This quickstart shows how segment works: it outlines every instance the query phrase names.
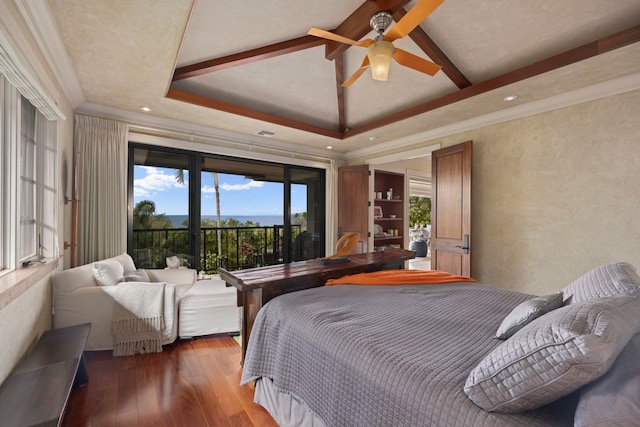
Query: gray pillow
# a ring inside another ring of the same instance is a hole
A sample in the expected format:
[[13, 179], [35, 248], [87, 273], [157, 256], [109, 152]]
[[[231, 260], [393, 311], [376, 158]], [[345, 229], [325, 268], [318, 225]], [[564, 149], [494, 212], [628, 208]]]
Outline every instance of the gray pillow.
[[562, 306], [563, 302], [563, 293], [557, 293], [549, 295], [537, 297], [523, 302], [514, 308], [505, 318], [499, 327], [496, 334], [496, 338], [501, 339], [507, 339], [535, 319], [545, 314]]
[[574, 391], [604, 374], [627, 343], [640, 329], [640, 299], [635, 291], [633, 295], [602, 299], [573, 304], [556, 309], [534, 320], [488, 354], [470, 373], [463, 390], [475, 404], [488, 411], [515, 413], [540, 407]]
[[628, 343], [607, 373], [597, 380], [589, 384], [581, 391], [580, 398], [575, 414], [574, 425], [578, 427], [613, 426], [640, 426], [640, 362], [640, 333]]
[[124, 281], [129, 282], [151, 282], [151, 281], [146, 271], [142, 269], [138, 269], [130, 273], [124, 277]]
[[616, 296], [621, 295], [640, 287], [640, 277], [636, 272], [636, 268], [631, 264], [624, 262], [619, 262], [598, 267], [590, 271], [563, 288], [564, 300], [571, 304], [596, 298]]

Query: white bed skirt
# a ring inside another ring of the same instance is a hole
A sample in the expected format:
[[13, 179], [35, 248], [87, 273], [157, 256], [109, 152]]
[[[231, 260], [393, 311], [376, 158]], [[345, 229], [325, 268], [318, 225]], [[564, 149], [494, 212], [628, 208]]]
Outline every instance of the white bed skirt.
[[272, 380], [268, 378], [261, 378], [256, 380], [255, 387], [254, 402], [264, 407], [278, 423], [282, 427], [325, 427], [324, 422], [319, 418], [309, 409], [307, 405], [288, 394], [280, 392], [273, 384]]

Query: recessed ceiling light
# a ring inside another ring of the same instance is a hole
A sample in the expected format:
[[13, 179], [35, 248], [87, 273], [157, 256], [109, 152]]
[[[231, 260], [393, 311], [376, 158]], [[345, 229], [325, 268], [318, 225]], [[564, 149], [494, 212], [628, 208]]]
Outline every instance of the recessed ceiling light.
[[262, 130], [258, 132], [257, 131], [257, 135], [268, 137], [274, 136], [276, 134], [273, 132], [265, 130]]
[[518, 98], [518, 96], [516, 95], [507, 95], [509, 96], [505, 96], [503, 99], [508, 102], [508, 101], [512, 101]]
[[139, 109], [145, 112], [149, 112], [153, 110], [150, 107], [146, 106], [140, 106]]
[[368, 138], [370, 142], [371, 140], [372, 142], [378, 139], [377, 136], [371, 136]]
[[333, 146], [327, 146], [326, 149], [331, 150], [333, 149]]

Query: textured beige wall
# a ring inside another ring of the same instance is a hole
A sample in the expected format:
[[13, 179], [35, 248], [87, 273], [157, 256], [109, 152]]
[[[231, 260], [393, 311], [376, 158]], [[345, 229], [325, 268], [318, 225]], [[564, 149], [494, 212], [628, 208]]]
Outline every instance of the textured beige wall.
[[[629, 261], [640, 269], [640, 119], [640, 91], [633, 92], [425, 142], [424, 146], [439, 143], [444, 147], [470, 140], [474, 140], [472, 234], [472, 276], [485, 283], [535, 294], [552, 293], [583, 273], [601, 264], [619, 261]], [[350, 164], [362, 163], [365, 159], [358, 159]]]
[[0, 310], [0, 348], [0, 383], [11, 373], [16, 364], [20, 361], [27, 350], [31, 347], [44, 331], [51, 329], [51, 284], [48, 276], [28, 289], [16, 299]]
[[629, 93], [484, 128], [461, 137], [460, 141], [474, 139], [473, 224], [473, 275], [483, 282], [536, 294], [553, 292], [589, 269], [608, 262], [628, 261], [640, 268], [640, 119], [640, 91]]

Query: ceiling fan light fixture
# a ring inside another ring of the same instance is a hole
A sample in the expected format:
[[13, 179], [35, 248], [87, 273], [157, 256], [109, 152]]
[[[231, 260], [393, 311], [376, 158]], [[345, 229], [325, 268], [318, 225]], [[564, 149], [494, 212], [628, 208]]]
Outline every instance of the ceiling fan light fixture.
[[392, 56], [395, 48], [391, 42], [381, 40], [373, 43], [367, 48], [367, 54], [370, 64], [373, 80], [387, 81]]
[[370, 27], [380, 35], [389, 27], [392, 22], [392, 18], [391, 14], [385, 11], [381, 11], [373, 15], [370, 21]]
[[[342, 83], [341, 87], [349, 87], [364, 73], [367, 68], [371, 68], [372, 79], [382, 81], [387, 81], [390, 64], [392, 58], [402, 66], [406, 67], [431, 76], [435, 75], [442, 67], [428, 60], [398, 48], [394, 48], [393, 42], [410, 34], [443, 0], [418, 0], [414, 7], [400, 18], [394, 26], [387, 31], [388, 26], [394, 21], [392, 15], [388, 12], [384, 11], [374, 14], [370, 20], [370, 26], [377, 34], [374, 39], [370, 38], [358, 41], [349, 38], [332, 32], [312, 27], [307, 34], [328, 40], [354, 46], [367, 47], [367, 54], [360, 66], [353, 74]], [[374, 2], [378, 3], [388, 3], [386, 2]]]

